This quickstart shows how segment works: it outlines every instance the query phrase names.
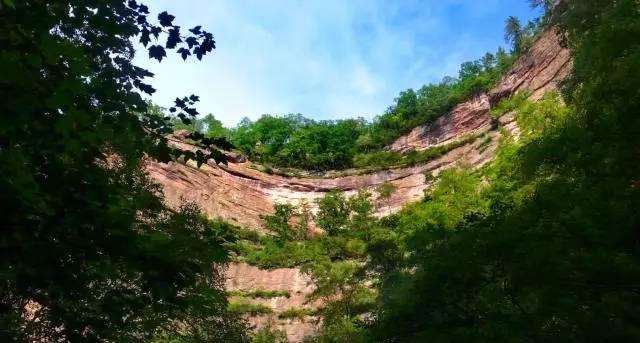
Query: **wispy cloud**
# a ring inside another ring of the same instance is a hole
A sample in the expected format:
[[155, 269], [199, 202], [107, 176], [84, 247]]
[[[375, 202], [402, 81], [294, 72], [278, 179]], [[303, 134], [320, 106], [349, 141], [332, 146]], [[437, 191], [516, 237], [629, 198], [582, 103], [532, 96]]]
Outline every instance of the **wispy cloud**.
[[177, 22], [184, 27], [202, 25], [215, 34], [218, 48], [215, 53], [198, 62], [183, 63], [176, 55], [160, 64], [147, 60], [143, 53], [136, 61], [156, 73], [153, 84], [159, 89], [153, 100], [161, 105], [169, 105], [175, 96], [194, 93], [201, 95], [200, 112], [213, 113], [227, 125], [235, 125], [244, 115], [254, 119], [265, 113], [301, 113], [317, 119], [330, 119], [359, 116], [370, 118], [383, 112], [400, 90], [436, 81], [447, 75], [455, 74], [461, 62], [479, 57], [484, 51], [496, 49], [501, 43], [503, 19], [509, 14], [531, 16], [523, 0], [452, 0], [438, 1], [328, 0], [306, 1], [282, 0], [210, 0], [186, 1], [148, 0], [149, 5], [154, 12], [166, 10], [177, 16]]

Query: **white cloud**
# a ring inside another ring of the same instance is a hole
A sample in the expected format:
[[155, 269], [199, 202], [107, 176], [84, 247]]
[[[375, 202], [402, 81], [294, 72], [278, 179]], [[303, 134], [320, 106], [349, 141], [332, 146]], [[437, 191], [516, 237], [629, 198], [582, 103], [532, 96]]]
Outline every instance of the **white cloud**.
[[166, 10], [177, 16], [176, 22], [186, 28], [199, 25], [214, 33], [217, 43], [215, 53], [204, 58], [202, 62], [183, 63], [176, 55], [159, 64], [139, 57], [138, 63], [157, 73], [152, 84], [159, 89], [153, 100], [161, 105], [170, 105], [174, 97], [195, 93], [201, 96], [200, 112], [213, 113], [227, 125], [235, 125], [244, 115], [254, 119], [265, 113], [284, 114], [298, 112], [317, 119], [363, 116], [369, 118], [383, 112], [400, 90], [438, 80], [447, 74], [455, 74], [460, 63], [482, 53], [486, 48], [469, 34], [455, 35], [449, 21], [449, 11], [457, 6], [477, 16], [495, 12], [501, 1], [450, 0], [437, 2], [413, 1], [391, 2], [375, 0], [325, 0], [309, 1], [277, 0], [199, 0], [187, 1], [147, 0], [151, 9], [155, 13]]

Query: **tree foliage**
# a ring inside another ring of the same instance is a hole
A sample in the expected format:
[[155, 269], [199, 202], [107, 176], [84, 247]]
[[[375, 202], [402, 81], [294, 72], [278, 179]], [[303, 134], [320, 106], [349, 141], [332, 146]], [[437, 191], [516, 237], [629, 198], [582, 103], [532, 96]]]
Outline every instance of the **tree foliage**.
[[[215, 48], [214, 36], [198, 27], [184, 30], [174, 23], [175, 18], [165, 12], [153, 17], [146, 6], [134, 0], [5, 1], [0, 8], [0, 92], [3, 100], [0, 104], [0, 197], [3, 222], [0, 243], [2, 258], [0, 264], [0, 341], [140, 341], [171, 334], [185, 340], [245, 341], [244, 325], [226, 312], [226, 300], [221, 284], [220, 270], [228, 259], [226, 246], [230, 239], [224, 226], [209, 225], [191, 204], [172, 212], [163, 202], [160, 190], [142, 170], [143, 156], [163, 162], [181, 156], [203, 162], [212, 157], [220, 162], [225, 159], [209, 139], [200, 141], [210, 152], [185, 152], [170, 147], [164, 136], [173, 130], [170, 118], [148, 109], [140, 94], [156, 91], [145, 80], [153, 75], [132, 63], [134, 52], [133, 39], [146, 46], [149, 57], [161, 61], [172, 51], [184, 58], [201, 58]], [[169, 111], [186, 123], [198, 114], [193, 105], [200, 99], [193, 95], [177, 98]]]
[[241, 120], [239, 126], [231, 131], [230, 137], [236, 148], [248, 155], [252, 160], [279, 167], [289, 167], [316, 170], [343, 169], [353, 167], [388, 167], [404, 156], [390, 156], [382, 148], [398, 137], [417, 126], [432, 122], [446, 114], [458, 103], [488, 90], [495, 85], [512, 64], [517, 56], [499, 49], [495, 55], [489, 53], [479, 60], [462, 64], [457, 78], [445, 77], [441, 83], [425, 85], [417, 91], [409, 89], [400, 93], [393, 105], [370, 123], [360, 119], [353, 120], [321, 121], [310, 120], [299, 114], [280, 117], [266, 114], [254, 122], [248, 119]]
[[[637, 59], [640, 43], [628, 40], [640, 34], [638, 1], [575, 1], [568, 2], [568, 9], [558, 22], [574, 57], [573, 73], [563, 88], [563, 103], [551, 94], [537, 104], [517, 101], [517, 121], [522, 130], [518, 140], [505, 139], [495, 162], [480, 174], [487, 184], [480, 183], [478, 176], [457, 177], [453, 183], [445, 174], [427, 202], [406, 209], [395, 223], [394, 232], [384, 240], [385, 250], [374, 250], [372, 269], [382, 278], [381, 305], [369, 339], [377, 341], [584, 342], [623, 342], [639, 340], [637, 308], [640, 304], [640, 260], [638, 250], [638, 216], [635, 210], [640, 199], [637, 187], [638, 164], [632, 161], [638, 153], [637, 135], [640, 125], [636, 115], [640, 102], [637, 92], [640, 67]], [[389, 264], [388, 255], [404, 257]]]

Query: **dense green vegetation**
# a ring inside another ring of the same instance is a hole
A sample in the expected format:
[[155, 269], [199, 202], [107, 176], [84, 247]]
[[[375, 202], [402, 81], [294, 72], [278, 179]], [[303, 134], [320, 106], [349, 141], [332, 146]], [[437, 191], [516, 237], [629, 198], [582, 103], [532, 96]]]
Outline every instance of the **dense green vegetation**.
[[278, 314], [278, 318], [280, 319], [301, 320], [305, 320], [306, 317], [313, 315], [316, 312], [308, 308], [290, 308]]
[[[511, 66], [517, 55], [498, 50], [495, 55], [489, 53], [479, 60], [462, 64], [458, 78], [447, 77], [441, 83], [426, 85], [417, 91], [410, 89], [400, 93], [393, 106], [369, 123], [361, 119], [356, 120], [316, 121], [308, 119], [299, 114], [281, 117], [266, 115], [254, 122], [245, 119], [236, 128], [232, 129], [229, 137], [235, 146], [255, 161], [278, 167], [289, 167], [316, 170], [343, 169], [353, 167], [388, 167], [396, 163], [400, 163], [401, 155], [382, 151], [383, 147], [415, 127], [432, 121], [447, 113], [456, 104], [472, 96], [488, 90], [496, 84], [502, 74]], [[424, 161], [426, 156], [418, 158], [411, 156], [407, 160], [414, 161]]]
[[243, 298], [238, 298], [240, 299], [230, 301], [229, 306], [229, 311], [236, 314], [250, 316], [255, 316], [269, 314], [273, 312], [272, 308], [268, 306], [252, 302]]
[[[0, 111], [0, 197], [3, 228], [0, 240], [0, 342], [55, 341], [250, 342], [244, 316], [274, 315], [271, 308], [251, 300], [290, 296], [288, 292], [256, 289], [225, 292], [221, 270], [233, 258], [264, 268], [300, 267], [317, 286], [307, 300], [321, 302], [319, 309], [291, 308], [277, 315], [280, 319], [299, 320], [318, 316], [322, 327], [312, 342], [640, 342], [640, 116], [640, 3], [635, 0], [570, 0], [563, 15], [551, 15], [551, 1], [530, 1], [548, 11], [540, 21], [561, 31], [573, 57], [573, 72], [557, 94], [552, 92], [533, 104], [521, 93], [494, 105], [493, 116], [514, 112], [520, 132], [516, 138], [503, 131], [495, 161], [479, 170], [454, 169], [442, 172], [424, 199], [382, 219], [374, 217], [373, 197], [384, 207], [396, 190], [389, 182], [379, 186], [373, 195], [362, 191], [352, 196], [332, 192], [317, 201], [317, 214], [308, 205], [277, 205], [273, 214], [263, 218], [270, 235], [260, 235], [203, 218], [197, 206], [187, 203], [169, 210], [160, 191], [143, 170], [143, 157], [164, 162], [181, 158], [223, 162], [227, 137], [253, 158], [276, 165], [320, 169], [418, 164], [447, 152], [451, 145], [401, 156], [378, 149], [413, 126], [437, 119], [457, 102], [491, 87], [518, 54], [526, 50], [537, 28], [535, 23], [523, 27], [514, 17], [507, 20], [506, 38], [514, 45], [512, 55], [503, 51], [462, 66], [459, 78], [401, 93], [393, 106], [371, 124], [359, 119], [320, 123], [299, 116], [265, 117], [228, 131], [212, 116], [195, 120], [197, 96], [177, 98], [169, 115], [142, 100], [139, 92], [154, 93], [144, 79], [152, 74], [132, 64], [134, 38], [144, 44], [150, 57], [161, 61], [172, 49], [185, 59], [209, 54], [215, 46], [212, 35], [198, 27], [182, 31], [166, 11], [152, 19], [146, 6], [133, 1], [97, 0], [44, 2], [0, 0]], [[177, 128], [193, 132], [189, 138], [207, 149], [199, 152], [181, 151], [170, 147], [165, 136]], [[252, 342], [286, 342], [285, 334], [268, 326], [255, 332]], [[312, 235], [312, 220], [325, 233]], [[480, 144], [489, 146], [489, 135]]]
[[251, 342], [254, 343], [289, 343], [285, 331], [277, 330], [270, 326], [267, 326], [256, 330]]
[[230, 296], [244, 297], [256, 299], [257, 298], [269, 299], [272, 298], [283, 297], [290, 298], [290, 292], [285, 290], [274, 290], [256, 289], [254, 290], [242, 289], [240, 290], [235, 290], [227, 292]]
[[[170, 119], [148, 110], [140, 94], [155, 92], [146, 80], [151, 73], [131, 63], [135, 50], [131, 39], [139, 40], [147, 49], [140, 52], [160, 61], [170, 52], [201, 58], [214, 48], [213, 36], [199, 27], [183, 30], [173, 23], [174, 17], [165, 12], [153, 17], [147, 7], [136, 2], [119, 0], [15, 1], [0, 0], [0, 7], [0, 157], [0, 214], [2, 218], [0, 247], [0, 342], [33, 341], [112, 342], [180, 339], [184, 341], [244, 342], [248, 340], [245, 323], [227, 310], [226, 294], [222, 288], [220, 270], [229, 259], [228, 245], [233, 239], [225, 226], [207, 222], [192, 203], [171, 210], [165, 205], [158, 186], [152, 183], [142, 167], [142, 156], [159, 161], [168, 161], [179, 156], [196, 159], [199, 164], [212, 157], [221, 163], [224, 159], [211, 141], [192, 136], [212, 153], [179, 151], [168, 146], [165, 135], [173, 131]], [[193, 95], [176, 99], [172, 112], [186, 122], [197, 115], [194, 105], [199, 98]]]
[[[372, 235], [377, 229], [377, 221], [372, 214], [371, 194], [361, 193], [349, 198], [339, 193], [330, 193], [318, 200], [319, 210], [316, 216], [317, 225], [327, 233], [313, 237], [296, 234], [302, 230], [309, 231], [311, 226], [301, 226], [299, 218], [303, 212], [291, 206], [285, 206], [291, 211], [282, 211], [283, 206], [277, 206], [275, 214], [266, 218], [270, 222], [279, 222], [279, 226], [271, 226], [274, 235], [260, 237], [257, 244], [240, 244], [239, 249], [246, 262], [266, 269], [284, 267], [299, 266], [310, 276], [316, 288], [307, 301], [322, 300], [323, 306], [315, 311], [303, 308], [293, 308], [279, 314], [279, 319], [303, 319], [312, 315], [321, 317], [323, 330], [316, 339], [324, 339], [348, 342], [362, 332], [364, 322], [360, 316], [371, 311], [375, 307], [376, 291], [363, 283], [364, 269], [367, 259], [367, 247]], [[388, 186], [382, 186], [379, 191], [389, 197], [394, 190]], [[283, 236], [282, 232], [287, 230], [292, 233]]]
[[443, 156], [447, 153], [455, 149], [466, 145], [481, 137], [470, 135], [471, 136], [461, 137], [450, 143], [445, 144], [428, 148], [424, 150], [414, 150], [404, 153], [393, 151], [384, 150], [363, 154], [354, 155], [353, 166], [357, 168], [365, 168], [369, 170], [377, 170], [398, 167], [415, 166]]

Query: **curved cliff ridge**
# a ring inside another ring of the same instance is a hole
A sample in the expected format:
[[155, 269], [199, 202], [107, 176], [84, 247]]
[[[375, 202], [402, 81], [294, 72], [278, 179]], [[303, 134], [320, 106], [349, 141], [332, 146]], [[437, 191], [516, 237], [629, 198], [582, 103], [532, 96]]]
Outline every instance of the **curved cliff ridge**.
[[169, 205], [176, 206], [183, 201], [195, 201], [210, 218], [219, 217], [232, 223], [261, 231], [262, 221], [259, 216], [272, 213], [274, 204], [279, 203], [299, 204], [306, 201], [315, 210], [315, 200], [334, 190], [343, 191], [349, 194], [365, 189], [375, 194], [375, 188], [387, 181], [393, 184], [398, 188], [391, 198], [382, 203], [375, 201], [378, 215], [398, 210], [406, 203], [420, 199], [427, 188], [425, 173], [437, 174], [441, 170], [463, 162], [471, 166], [479, 166], [490, 160], [494, 147], [481, 147], [482, 141], [477, 141], [453, 150], [442, 157], [419, 166], [387, 170], [365, 175], [348, 176], [329, 179], [317, 179], [291, 178], [265, 174], [249, 167], [251, 162], [239, 163], [230, 163], [226, 166], [210, 164], [199, 167], [172, 162], [165, 164], [151, 162], [147, 164], [147, 169], [152, 177], [163, 186], [165, 197]]
[[[312, 208], [316, 199], [333, 190], [352, 192], [363, 189], [373, 192], [376, 187], [387, 181], [393, 183], [398, 189], [385, 204], [377, 203], [378, 215], [398, 210], [406, 203], [420, 199], [428, 186], [425, 182], [424, 172], [436, 173], [443, 169], [462, 163], [475, 167], [483, 165], [491, 158], [493, 148], [484, 146], [477, 141], [456, 149], [437, 159], [416, 167], [392, 169], [364, 175], [339, 177], [330, 179], [285, 177], [266, 174], [251, 168], [251, 162], [231, 163], [227, 166], [205, 165], [200, 168], [177, 163], [162, 164], [151, 162], [146, 166], [151, 176], [162, 185], [169, 205], [176, 205], [183, 200], [194, 201], [200, 205], [205, 213], [212, 218], [219, 217], [237, 225], [260, 230], [262, 222], [259, 216], [272, 213], [274, 204], [307, 202]], [[550, 31], [542, 35], [528, 52], [518, 60], [499, 86], [487, 94], [482, 94], [458, 105], [447, 115], [440, 118], [432, 124], [417, 127], [408, 134], [399, 138], [387, 148], [397, 151], [420, 150], [454, 141], [470, 135], [478, 135], [492, 131], [492, 123], [488, 115], [490, 108], [502, 98], [518, 91], [528, 90], [534, 100], [540, 98], [545, 92], [556, 88], [557, 83], [567, 75], [570, 67], [570, 57], [568, 51], [562, 48], [555, 33]]]
[[[285, 202], [295, 204], [306, 202], [313, 207], [314, 200], [333, 190], [338, 190], [353, 193], [363, 188], [375, 194], [375, 188], [386, 181], [393, 183], [397, 189], [390, 199], [375, 203], [379, 215], [395, 212], [410, 202], [419, 200], [430, 186], [425, 174], [437, 175], [440, 171], [458, 165], [478, 167], [490, 161], [494, 155], [500, 133], [494, 129], [488, 114], [492, 105], [498, 103], [500, 99], [519, 91], [529, 91], [532, 100], [538, 99], [545, 93], [556, 88], [558, 83], [568, 74], [571, 64], [569, 52], [561, 47], [557, 35], [551, 31], [543, 34], [526, 54], [520, 58], [498, 86], [487, 94], [482, 94], [458, 105], [448, 114], [431, 124], [418, 127], [386, 148], [397, 151], [421, 150], [437, 145], [449, 143], [473, 135], [478, 137], [475, 141], [453, 150], [441, 157], [419, 166], [393, 169], [363, 175], [339, 177], [330, 179], [310, 178], [292, 178], [265, 174], [251, 168], [251, 161], [240, 161], [222, 167], [212, 163], [198, 168], [190, 164], [149, 162], [146, 167], [152, 178], [163, 186], [166, 199], [169, 205], [176, 206], [183, 201], [196, 201], [210, 218], [218, 217], [244, 227], [261, 230], [262, 224], [261, 215], [273, 213], [273, 204]], [[291, 292], [290, 298], [282, 297], [273, 299], [255, 300], [274, 308], [274, 315], [250, 318], [251, 323], [260, 326], [270, 323], [275, 327], [285, 330], [290, 340], [296, 343], [314, 332], [313, 318], [304, 321], [280, 320], [276, 316], [286, 308], [310, 306], [304, 303], [304, 298], [313, 288], [308, 279], [297, 269], [279, 269], [267, 271], [243, 264], [233, 264], [227, 272], [227, 286], [229, 290], [257, 289], [287, 290]], [[513, 132], [518, 132], [512, 115], [508, 114], [499, 119], [500, 125]], [[191, 148], [185, 143], [175, 143], [185, 148]]]
[[496, 104], [503, 98], [520, 91], [530, 92], [530, 99], [535, 101], [539, 99], [546, 93], [557, 88], [559, 82], [567, 76], [571, 67], [571, 61], [569, 51], [560, 46], [558, 35], [553, 31], [544, 32], [527, 53], [520, 58], [503, 78], [501, 83], [487, 94], [481, 94], [470, 100], [457, 105], [449, 114], [440, 118], [433, 123], [417, 127], [406, 135], [399, 138], [386, 148], [395, 151], [422, 150], [436, 145], [445, 144], [469, 134], [477, 134], [491, 129], [491, 121], [488, 115], [492, 105]]

